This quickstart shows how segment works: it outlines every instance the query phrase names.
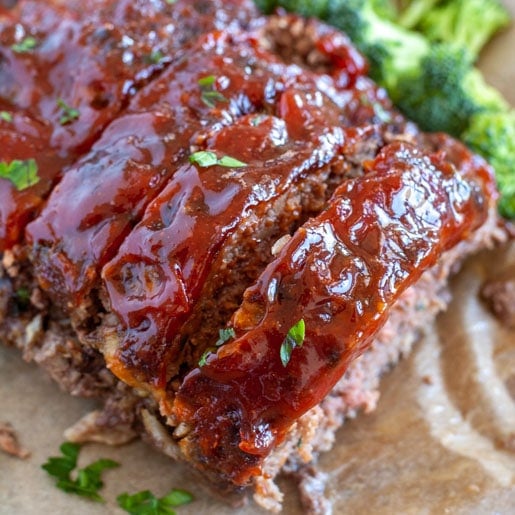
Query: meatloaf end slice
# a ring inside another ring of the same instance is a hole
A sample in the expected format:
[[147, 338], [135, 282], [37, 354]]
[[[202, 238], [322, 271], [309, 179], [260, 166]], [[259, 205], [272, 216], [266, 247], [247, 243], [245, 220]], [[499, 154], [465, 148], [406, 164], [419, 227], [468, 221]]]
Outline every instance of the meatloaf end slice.
[[[482, 176], [482, 168], [473, 179], [461, 177], [452, 165], [438, 154], [428, 155], [406, 143], [397, 142], [385, 147], [374, 161], [366, 164], [365, 176], [344, 183], [337, 189], [327, 209], [300, 228], [265, 270], [255, 285], [246, 291], [243, 304], [231, 319], [236, 339], [225, 344], [209, 357], [206, 364], [191, 371], [181, 385], [169, 416], [181, 430], [179, 445], [186, 459], [215, 482], [243, 486], [266, 477], [263, 465], [301, 421], [304, 414], [321, 402], [337, 383], [353, 361], [365, 352], [387, 320], [392, 307], [404, 291], [419, 280], [423, 273], [435, 265], [443, 253], [467, 238], [485, 222], [495, 199], [489, 196], [492, 176]], [[305, 339], [299, 336], [299, 322], [305, 327]]]

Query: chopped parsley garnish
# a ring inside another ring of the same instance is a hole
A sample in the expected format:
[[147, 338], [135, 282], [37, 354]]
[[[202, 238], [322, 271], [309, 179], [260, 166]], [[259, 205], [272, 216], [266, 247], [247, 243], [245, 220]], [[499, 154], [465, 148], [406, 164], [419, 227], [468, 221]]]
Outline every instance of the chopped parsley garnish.
[[6, 111], [0, 111], [0, 119], [4, 121], [9, 123], [12, 122], [13, 119], [12, 114]]
[[254, 127], [256, 127], [260, 125], [266, 118], [266, 116], [261, 114], [256, 116], [251, 119], [251, 125]]
[[218, 347], [222, 345], [231, 339], [235, 338], [235, 332], [233, 328], [224, 328], [219, 330], [219, 337], [217, 341], [215, 343], [216, 347]]
[[211, 75], [200, 78], [198, 81], [199, 86], [201, 86], [201, 88], [208, 87], [212, 87], [216, 81], [216, 77], [214, 75]]
[[229, 156], [223, 156], [223, 157], [219, 159], [217, 164], [221, 166], [234, 168], [247, 166], [247, 164]]
[[4, 178], [10, 181], [19, 192], [29, 187], [38, 183], [40, 179], [37, 174], [38, 168], [36, 161], [32, 158], [27, 160], [14, 160], [8, 163], [4, 162], [0, 162], [0, 178]]
[[156, 64], [160, 63], [163, 58], [165, 57], [163, 53], [159, 50], [155, 50], [150, 53], [150, 54], [146, 56], [145, 60], [149, 63]]
[[209, 347], [211, 348], [206, 349], [200, 358], [198, 362], [198, 367], [202, 367], [206, 365], [208, 356], [215, 350], [213, 347]]
[[117, 497], [117, 501], [119, 506], [128, 513], [132, 515], [175, 515], [175, 508], [192, 502], [193, 498], [192, 494], [184, 490], [178, 489], [172, 489], [165, 497], [158, 498], [151, 492], [147, 490], [131, 495], [124, 493]]
[[107, 469], [118, 467], [118, 463], [112, 460], [106, 459], [100, 459], [83, 468], [76, 471], [76, 477], [72, 479], [72, 474], [77, 466], [77, 461], [81, 445], [69, 442], [65, 442], [60, 447], [63, 457], [50, 457], [42, 467], [50, 475], [57, 479], [56, 486], [63, 491], [85, 497], [98, 502], [104, 502], [104, 499], [99, 495], [98, 491], [102, 488], [103, 484], [101, 477], [102, 472]]
[[201, 167], [208, 167], [216, 165], [234, 168], [243, 167], [247, 166], [247, 164], [229, 156], [224, 156], [219, 159], [214, 152], [208, 151], [199, 151], [192, 154], [189, 158], [190, 162], [196, 164]]
[[172, 4], [176, 3], [177, 0], [165, 0], [165, 2], [169, 5], [174, 5]]
[[227, 99], [218, 91], [214, 89], [216, 78], [214, 75], [210, 75], [201, 78], [197, 81], [201, 89], [201, 99], [204, 104], [211, 108], [215, 107], [217, 101], [220, 102], [227, 102]]
[[30, 299], [30, 292], [28, 288], [26, 287], [21, 287], [16, 290], [15, 294], [19, 301], [24, 305], [28, 304], [28, 303]]
[[63, 111], [59, 119], [59, 123], [62, 125], [66, 125], [76, 120], [80, 117], [80, 113], [78, 109], [72, 107], [67, 104], [61, 98], [57, 100], [57, 106]]
[[28, 36], [18, 43], [12, 45], [11, 48], [14, 52], [20, 53], [24, 53], [29, 52], [29, 51], [34, 49], [37, 45], [37, 41], [34, 37], [30, 36]]
[[280, 355], [281, 361], [284, 367], [286, 367], [290, 360], [293, 349], [297, 347], [301, 348], [303, 344], [305, 336], [305, 323], [303, 319], [301, 319], [294, 325], [290, 328], [286, 336], [281, 345], [280, 350]]
[[233, 328], [224, 328], [219, 330], [219, 338], [215, 343], [215, 347], [210, 347], [206, 349], [199, 360], [198, 365], [200, 367], [204, 366], [207, 362], [207, 359], [210, 354], [216, 351], [216, 347], [219, 347], [231, 339], [235, 338], [236, 334]]

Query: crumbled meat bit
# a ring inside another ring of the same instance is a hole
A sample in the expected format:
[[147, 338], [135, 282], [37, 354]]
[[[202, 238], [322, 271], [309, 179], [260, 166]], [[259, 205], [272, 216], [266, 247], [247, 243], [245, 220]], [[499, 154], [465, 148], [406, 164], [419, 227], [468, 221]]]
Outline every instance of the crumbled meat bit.
[[8, 423], [0, 422], [0, 450], [1, 450], [11, 455], [24, 459], [30, 456], [30, 452], [22, 447], [19, 443], [16, 433], [13, 427]]
[[515, 279], [510, 280], [503, 280], [489, 281], [484, 284], [481, 290], [481, 296], [495, 316], [508, 328], [515, 328]]
[[501, 449], [502, 450], [510, 452], [515, 453], [515, 433], [511, 433], [503, 438], [499, 438], [495, 443], [497, 448]]

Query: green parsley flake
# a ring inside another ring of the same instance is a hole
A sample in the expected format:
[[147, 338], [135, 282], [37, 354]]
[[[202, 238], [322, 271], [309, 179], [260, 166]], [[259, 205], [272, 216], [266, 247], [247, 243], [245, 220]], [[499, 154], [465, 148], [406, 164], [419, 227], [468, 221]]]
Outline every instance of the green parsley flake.
[[66, 125], [76, 120], [80, 117], [80, 113], [78, 109], [72, 107], [65, 103], [64, 99], [57, 99], [57, 105], [62, 111], [61, 117], [59, 119], [59, 123], [62, 125]]
[[234, 168], [243, 167], [247, 166], [247, 164], [229, 156], [224, 156], [218, 160], [218, 165], [226, 167]]
[[260, 125], [266, 118], [266, 116], [264, 115], [257, 115], [251, 119], [251, 125], [254, 127], [256, 127]]
[[147, 490], [131, 495], [124, 493], [117, 497], [117, 501], [119, 506], [128, 513], [132, 515], [176, 515], [174, 508], [187, 504], [193, 501], [193, 495], [186, 491], [179, 489], [172, 489], [165, 497], [158, 498], [151, 492]]
[[201, 89], [201, 99], [204, 104], [211, 108], [215, 108], [216, 102], [227, 102], [227, 100], [221, 93], [214, 89], [216, 78], [214, 75], [210, 75], [201, 78], [197, 81]]
[[202, 367], [206, 365], [207, 363], [207, 359], [210, 354], [214, 352], [215, 349], [211, 347], [207, 349], [206, 349], [200, 358], [198, 362], [198, 367]]
[[231, 339], [235, 338], [235, 332], [233, 328], [224, 328], [219, 330], [219, 337], [215, 344], [217, 348], [218, 347], [222, 345]]
[[216, 80], [216, 78], [214, 75], [210, 75], [200, 78], [198, 81], [199, 86], [204, 87], [209, 87], [213, 86]]
[[146, 57], [146, 61], [152, 64], [159, 64], [163, 59], [165, 57], [163, 53], [159, 50], [154, 50], [147, 56]]
[[190, 162], [196, 164], [201, 167], [208, 167], [217, 165], [227, 167], [234, 168], [243, 167], [247, 166], [247, 164], [229, 156], [224, 156], [219, 159], [215, 153], [211, 151], [199, 151], [192, 154], [189, 158]]
[[225, 343], [231, 339], [235, 338], [235, 332], [233, 328], [224, 328], [219, 330], [219, 338], [215, 343], [215, 347], [210, 347], [206, 349], [199, 360], [198, 365], [199, 367], [203, 367], [207, 363], [207, 359], [210, 354], [216, 352], [216, 348], [221, 346]]
[[30, 293], [28, 288], [23, 286], [16, 290], [15, 294], [20, 303], [24, 305], [28, 304], [28, 303], [30, 299]]
[[286, 336], [281, 345], [280, 351], [280, 355], [281, 361], [284, 367], [286, 367], [290, 360], [293, 349], [297, 347], [300, 348], [302, 347], [305, 337], [305, 323], [303, 319], [301, 319], [293, 326], [289, 330]]
[[34, 37], [30, 36], [28, 36], [18, 43], [12, 45], [11, 48], [14, 52], [21, 53], [25, 53], [30, 51], [34, 49], [37, 45], [37, 41]]
[[12, 122], [13, 119], [12, 114], [6, 111], [0, 111], [0, 120], [2, 120], [9, 123]]
[[38, 168], [36, 161], [32, 158], [27, 160], [14, 160], [8, 163], [4, 162], [0, 162], [0, 177], [9, 180], [19, 192], [38, 183], [40, 179], [37, 174]]
[[196, 164], [201, 167], [208, 167], [213, 166], [218, 164], [218, 158], [214, 152], [206, 151], [199, 151], [192, 154], [189, 158], [190, 162]]
[[102, 488], [103, 484], [101, 477], [102, 472], [107, 469], [118, 467], [118, 463], [112, 460], [106, 459], [101, 459], [94, 462], [84, 468], [77, 470], [76, 478], [72, 479], [71, 474], [77, 466], [77, 461], [81, 445], [69, 442], [65, 442], [60, 447], [63, 457], [50, 457], [42, 467], [50, 475], [57, 479], [56, 486], [60, 489], [68, 493], [72, 493], [99, 502], [104, 502], [104, 499], [99, 495], [98, 491]]

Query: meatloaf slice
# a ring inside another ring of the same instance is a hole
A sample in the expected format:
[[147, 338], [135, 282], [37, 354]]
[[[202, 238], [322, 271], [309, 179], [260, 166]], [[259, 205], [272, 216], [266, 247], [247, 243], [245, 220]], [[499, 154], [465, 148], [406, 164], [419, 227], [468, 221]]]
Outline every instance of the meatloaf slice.
[[262, 464], [276, 447], [284, 442], [300, 417], [324, 399], [354, 360], [366, 350], [387, 318], [391, 308], [402, 293], [419, 279], [425, 270], [435, 265], [441, 254], [454, 246], [485, 222], [493, 200], [488, 196], [492, 180], [479, 175], [470, 180], [460, 176], [451, 164], [438, 155], [425, 155], [418, 149], [406, 143], [394, 143], [385, 147], [374, 161], [365, 163], [365, 175], [344, 183], [337, 189], [325, 211], [302, 226], [267, 267], [254, 286], [246, 290], [243, 304], [231, 319], [236, 338], [222, 346], [208, 358], [206, 364], [191, 371], [181, 384], [169, 416], [181, 429], [180, 447], [186, 458], [210, 478], [238, 485], [247, 485], [255, 478], [263, 475]]
[[[270, 247], [275, 239], [288, 232], [305, 212], [324, 204], [325, 185], [330, 173], [339, 174], [346, 167], [338, 152], [344, 138], [341, 131], [325, 131], [319, 135], [314, 128], [311, 142], [289, 136], [286, 120], [261, 114], [258, 124], [254, 122], [256, 115], [246, 115], [234, 124], [216, 134], [208, 151], [220, 157], [230, 155], [246, 164], [238, 167], [187, 165], [178, 170], [163, 192], [151, 203], [141, 222], [126, 239], [115, 257], [102, 271], [111, 310], [119, 316], [120, 323], [111, 333], [103, 332], [104, 350], [109, 367], [126, 382], [142, 387], [144, 383], [161, 388], [184, 367], [188, 367], [198, 360], [218, 329], [228, 318], [241, 298], [243, 284], [249, 284], [270, 259]], [[211, 293], [224, 288], [228, 290], [206, 314], [207, 329], [199, 319], [188, 332], [196, 335], [197, 349], [183, 349], [190, 338], [180, 330], [202, 297], [212, 298]], [[236, 147], [234, 142], [252, 141], [252, 147]], [[225, 266], [212, 266], [223, 255], [226, 262]], [[239, 272], [229, 281], [229, 272]], [[236, 266], [237, 256], [241, 256], [242, 263]]]

